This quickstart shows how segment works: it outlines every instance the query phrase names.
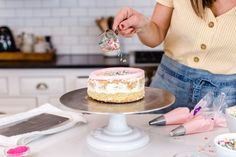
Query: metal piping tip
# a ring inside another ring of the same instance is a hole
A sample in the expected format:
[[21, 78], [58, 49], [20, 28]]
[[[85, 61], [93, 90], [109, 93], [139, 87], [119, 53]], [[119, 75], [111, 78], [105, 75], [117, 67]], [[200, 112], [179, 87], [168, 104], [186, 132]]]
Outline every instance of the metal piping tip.
[[183, 127], [182, 125], [174, 129], [169, 133], [171, 137], [172, 135], [172, 137], [175, 136], [182, 136], [186, 134], [186, 128], [185, 130], [184, 125]]
[[162, 126], [166, 125], [166, 121], [164, 116], [160, 116], [156, 118], [150, 121], [149, 120], [149, 125], [153, 125]]

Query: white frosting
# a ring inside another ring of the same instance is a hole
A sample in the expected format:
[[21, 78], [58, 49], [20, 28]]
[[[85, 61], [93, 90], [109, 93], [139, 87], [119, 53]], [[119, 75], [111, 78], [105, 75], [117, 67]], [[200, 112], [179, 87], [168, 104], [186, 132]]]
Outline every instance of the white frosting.
[[104, 84], [101, 84], [100, 81], [97, 81], [93, 80], [94, 86], [90, 86], [89, 89], [92, 89], [94, 92], [99, 93], [106, 93], [110, 94], [121, 93], [128, 93], [139, 92], [144, 90], [144, 83], [136, 80], [140, 80], [138, 79], [133, 79], [128, 81], [131, 82], [137, 81], [135, 85], [132, 89], [128, 87], [129, 86], [125, 83], [120, 82], [118, 83], [112, 83], [112, 82], [107, 84], [104, 89]]

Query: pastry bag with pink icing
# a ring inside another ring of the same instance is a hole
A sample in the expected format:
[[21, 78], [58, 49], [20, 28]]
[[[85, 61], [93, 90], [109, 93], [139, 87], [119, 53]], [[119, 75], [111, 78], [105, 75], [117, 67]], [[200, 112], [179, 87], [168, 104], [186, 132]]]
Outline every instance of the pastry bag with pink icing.
[[214, 98], [214, 93], [212, 92], [208, 92], [194, 107], [194, 108], [191, 112], [192, 115], [195, 116], [205, 112], [208, 112], [212, 110], [212, 105]]
[[214, 129], [214, 127], [218, 126], [222, 127], [226, 127], [226, 122], [225, 117], [223, 112], [227, 106], [226, 102], [225, 101], [225, 96], [227, 96], [223, 93], [220, 93], [213, 101], [211, 107], [207, 106], [195, 115], [193, 119], [181, 125], [175, 129], [170, 132], [170, 135], [173, 136], [178, 136], [182, 135], [191, 134], [197, 133], [210, 131]]
[[179, 107], [165, 114], [154, 119], [150, 121], [149, 120], [149, 125], [158, 125], [156, 126], [171, 125], [182, 124], [190, 120], [195, 116], [200, 113], [206, 110], [208, 110], [208, 108], [212, 103], [213, 92], [209, 92], [195, 105], [194, 109], [190, 112], [189, 108], [185, 107]]
[[221, 92], [215, 99], [213, 103], [213, 110], [215, 126], [223, 127], [227, 127], [227, 124], [225, 116], [225, 110], [227, 107], [228, 106], [225, 100], [226, 95], [224, 94], [226, 93]]
[[183, 135], [199, 133], [204, 132], [210, 131], [214, 129], [214, 119], [211, 117], [204, 116], [202, 115], [198, 115], [191, 120], [181, 125], [170, 132], [170, 136], [179, 136]]
[[156, 125], [160, 126], [165, 125], [172, 125], [181, 124], [185, 122], [193, 117], [191, 113], [190, 112], [189, 108], [185, 107], [179, 107], [167, 113], [154, 119], [149, 122], [149, 125]]
[[[206, 102], [205, 105], [203, 101], [203, 103], [200, 107], [196, 105], [196, 106], [192, 112], [192, 113], [196, 113], [194, 114], [195, 116], [199, 115], [203, 115], [207, 117], [212, 117], [214, 120], [215, 126], [224, 127], [228, 126], [227, 125], [225, 115], [224, 113], [227, 106], [225, 99], [226, 96], [225, 93], [221, 92], [216, 98], [212, 97], [213, 99], [212, 104], [208, 105]], [[208, 100], [210, 103], [210, 95], [208, 95]], [[201, 108], [199, 111], [198, 108]]]

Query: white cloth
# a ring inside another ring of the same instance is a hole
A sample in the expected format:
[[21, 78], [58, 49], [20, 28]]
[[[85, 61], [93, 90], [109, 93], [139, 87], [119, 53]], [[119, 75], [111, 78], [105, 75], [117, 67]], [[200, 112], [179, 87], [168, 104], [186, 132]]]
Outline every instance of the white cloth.
[[13, 115], [8, 116], [1, 118], [0, 119], [0, 127], [4, 125], [5, 125], [19, 121], [38, 115], [44, 113], [52, 114], [69, 118], [69, 120], [64, 123], [61, 123], [64, 125], [59, 125], [50, 129], [42, 131], [36, 131], [18, 135], [9, 137], [1, 135], [0, 136], [0, 146], [4, 146], [6, 147], [20, 145], [24, 145], [44, 135], [47, 135], [56, 133], [68, 129], [72, 127], [79, 122], [81, 122], [86, 123], [86, 119], [83, 117], [81, 113], [77, 113], [68, 111], [64, 111], [50, 104], [46, 104], [37, 108], [30, 110], [26, 112], [20, 113]]

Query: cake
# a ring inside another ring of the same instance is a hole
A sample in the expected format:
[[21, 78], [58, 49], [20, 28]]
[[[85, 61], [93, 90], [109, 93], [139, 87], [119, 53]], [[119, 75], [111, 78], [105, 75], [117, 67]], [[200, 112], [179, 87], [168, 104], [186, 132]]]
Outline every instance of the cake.
[[141, 99], [144, 98], [145, 92], [145, 79], [144, 72], [143, 70], [138, 68], [121, 67], [117, 67], [115, 68], [106, 68], [94, 71], [89, 75], [87, 90], [87, 93], [89, 97], [98, 101], [113, 103], [124, 103], [136, 101]]

